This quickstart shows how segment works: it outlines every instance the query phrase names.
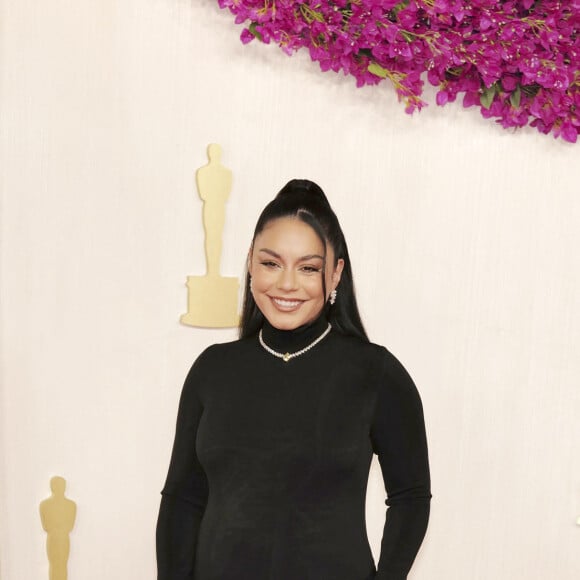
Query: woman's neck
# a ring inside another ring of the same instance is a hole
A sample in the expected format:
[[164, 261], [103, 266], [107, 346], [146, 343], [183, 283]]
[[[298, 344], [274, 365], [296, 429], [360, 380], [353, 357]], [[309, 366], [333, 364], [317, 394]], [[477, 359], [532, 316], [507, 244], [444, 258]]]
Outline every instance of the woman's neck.
[[316, 319], [309, 322], [294, 329], [288, 330], [282, 330], [274, 327], [265, 319], [262, 329], [262, 337], [265, 343], [271, 348], [280, 352], [294, 352], [308, 346], [326, 330], [328, 326], [328, 321], [323, 310]]

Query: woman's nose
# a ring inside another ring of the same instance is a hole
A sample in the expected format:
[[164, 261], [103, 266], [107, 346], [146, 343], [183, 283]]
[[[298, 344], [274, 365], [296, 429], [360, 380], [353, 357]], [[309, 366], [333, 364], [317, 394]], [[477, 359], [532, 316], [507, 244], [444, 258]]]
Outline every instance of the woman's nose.
[[278, 288], [285, 291], [290, 291], [296, 289], [296, 275], [293, 269], [282, 269], [278, 278], [277, 285]]

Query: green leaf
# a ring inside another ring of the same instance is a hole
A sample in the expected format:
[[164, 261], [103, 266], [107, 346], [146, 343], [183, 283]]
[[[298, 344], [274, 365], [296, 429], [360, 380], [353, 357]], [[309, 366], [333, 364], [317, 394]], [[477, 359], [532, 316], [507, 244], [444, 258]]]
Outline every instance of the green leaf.
[[381, 78], [387, 78], [388, 74], [387, 75], [387, 70], [375, 62], [373, 62], [368, 65], [368, 72], [377, 76]]
[[521, 90], [519, 84], [516, 89], [510, 94], [510, 101], [511, 105], [515, 108], [517, 108], [520, 106], [521, 98]]
[[395, 15], [396, 15], [402, 10], [408, 6], [410, 2], [410, 0], [403, 0], [394, 6], [392, 10]]
[[489, 109], [492, 103], [496, 92], [496, 88], [494, 83], [491, 87], [483, 89], [483, 93], [480, 97], [480, 103], [484, 108]]
[[257, 28], [257, 24], [256, 22], [252, 22], [248, 28], [249, 32], [256, 38], [260, 41], [263, 41], [263, 38], [259, 31], [257, 31], [256, 26]]
[[541, 88], [540, 85], [533, 83], [535, 84], [521, 86], [521, 89], [524, 94], [529, 97], [535, 97]]

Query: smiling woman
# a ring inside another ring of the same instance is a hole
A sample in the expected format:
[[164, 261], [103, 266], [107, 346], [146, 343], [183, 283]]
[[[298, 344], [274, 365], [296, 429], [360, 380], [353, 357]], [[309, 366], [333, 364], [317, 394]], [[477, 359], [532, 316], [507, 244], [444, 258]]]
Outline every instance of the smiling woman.
[[[311, 227], [297, 218], [287, 217], [271, 221], [256, 238], [251, 251], [248, 270], [251, 277], [251, 290], [258, 309], [277, 328], [290, 330], [311, 322], [318, 316], [330, 294], [338, 285], [344, 265], [343, 259], [335, 261], [333, 247], [326, 247]], [[332, 267], [325, 268], [326, 258]]]
[[[431, 494], [425, 429], [421, 401], [411, 377], [393, 354], [368, 340], [358, 312], [347, 245], [341, 227], [322, 190], [309, 180], [293, 180], [266, 206], [258, 220], [249, 252], [240, 340], [207, 348], [195, 362], [185, 381], [180, 402], [174, 446], [157, 524], [158, 580], [405, 580], [422, 541], [427, 527]], [[384, 478], [388, 504], [378, 566], [373, 561], [365, 526], [365, 495], [372, 453], [377, 454]]]
[[[305, 285], [305, 276], [310, 272], [312, 285], [308, 285], [322, 301], [314, 300], [319, 308], [312, 308], [318, 316], [324, 308], [325, 315], [336, 330], [368, 341], [358, 310], [355, 296], [350, 259], [345, 238], [337, 218], [321, 188], [312, 181], [295, 179], [290, 181], [263, 210], [256, 224], [248, 258], [248, 268], [240, 332], [240, 338], [256, 335], [269, 315], [262, 309], [266, 302], [257, 303], [262, 299], [257, 281], [251, 281], [261, 272], [255, 267], [259, 264], [267, 268], [278, 268], [287, 275], [278, 279], [278, 284], [297, 284], [297, 279], [287, 277], [301, 265], [304, 276], [299, 277]], [[280, 289], [277, 296], [271, 289], [269, 296], [287, 300], [291, 298], [298, 299], [298, 291], [293, 297], [294, 290]], [[292, 320], [286, 320], [286, 329], [295, 328], [301, 324], [292, 325]], [[341, 297], [333, 307], [335, 295], [339, 289]], [[283, 255], [267, 244], [277, 244]], [[255, 285], [258, 293], [251, 292]], [[306, 315], [300, 324], [306, 323]], [[298, 263], [301, 258], [305, 263]], [[288, 271], [291, 264], [294, 268]]]

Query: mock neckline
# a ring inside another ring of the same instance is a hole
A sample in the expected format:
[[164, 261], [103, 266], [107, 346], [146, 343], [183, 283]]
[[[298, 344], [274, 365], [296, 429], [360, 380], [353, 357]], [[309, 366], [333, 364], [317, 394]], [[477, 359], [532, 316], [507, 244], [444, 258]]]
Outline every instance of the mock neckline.
[[294, 352], [307, 346], [322, 334], [328, 328], [328, 322], [324, 308], [318, 318], [295, 329], [289, 330], [281, 330], [274, 327], [265, 319], [262, 329], [262, 336], [265, 343], [271, 348], [280, 352]]

